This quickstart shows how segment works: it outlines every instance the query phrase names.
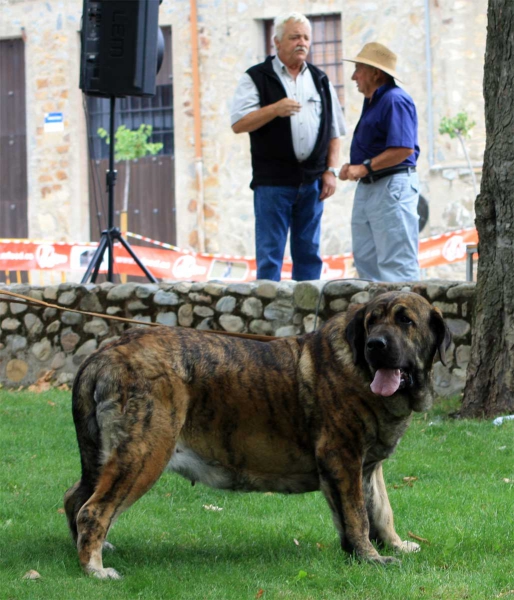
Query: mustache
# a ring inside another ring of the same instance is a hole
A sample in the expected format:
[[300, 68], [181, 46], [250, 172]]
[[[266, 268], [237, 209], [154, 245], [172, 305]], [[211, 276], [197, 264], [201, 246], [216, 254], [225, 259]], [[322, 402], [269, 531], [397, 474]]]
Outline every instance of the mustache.
[[302, 51], [306, 52], [309, 50], [306, 47], [302, 46], [297, 46], [294, 51], [297, 52]]

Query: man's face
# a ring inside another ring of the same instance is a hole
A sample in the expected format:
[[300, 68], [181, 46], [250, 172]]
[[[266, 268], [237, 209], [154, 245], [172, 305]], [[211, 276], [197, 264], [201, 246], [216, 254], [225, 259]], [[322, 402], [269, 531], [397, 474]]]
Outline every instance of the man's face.
[[286, 65], [302, 63], [306, 60], [311, 44], [311, 31], [309, 26], [299, 22], [287, 21], [284, 27], [282, 39], [280, 42], [275, 38], [275, 43], [277, 50], [277, 54], [280, 60]]
[[377, 88], [377, 77], [378, 71], [376, 68], [360, 63], [356, 63], [355, 69], [352, 78], [357, 84], [357, 89], [367, 98], [371, 98], [374, 92]]

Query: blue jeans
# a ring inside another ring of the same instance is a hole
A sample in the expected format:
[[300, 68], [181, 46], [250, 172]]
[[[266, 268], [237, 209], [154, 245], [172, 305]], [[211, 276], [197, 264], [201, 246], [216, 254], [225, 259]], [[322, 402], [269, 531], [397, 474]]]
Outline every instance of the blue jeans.
[[381, 179], [371, 184], [359, 183], [356, 190], [352, 215], [352, 242], [355, 266], [360, 277], [377, 281], [397, 282], [402, 281], [419, 281], [418, 247], [419, 229], [419, 219], [417, 211], [419, 196], [419, 182], [417, 173], [398, 173]]
[[316, 280], [321, 276], [322, 262], [319, 250], [320, 242], [321, 220], [324, 204], [319, 198], [321, 187], [321, 181], [317, 180], [311, 184], [303, 184], [298, 187], [290, 186], [257, 186], [254, 191], [255, 231], [257, 267], [257, 279], [265, 279], [280, 281], [285, 247], [289, 229], [291, 230], [290, 243], [291, 256], [293, 263], [292, 279], [297, 281]]

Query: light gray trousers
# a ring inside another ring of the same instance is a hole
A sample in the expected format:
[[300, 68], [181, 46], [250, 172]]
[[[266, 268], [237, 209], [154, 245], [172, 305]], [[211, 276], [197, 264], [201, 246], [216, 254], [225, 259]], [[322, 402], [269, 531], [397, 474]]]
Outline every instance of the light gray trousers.
[[352, 242], [355, 265], [360, 278], [389, 282], [408, 281], [418, 281], [420, 277], [418, 259], [419, 219], [417, 211], [419, 196], [419, 180], [416, 172], [409, 173], [405, 172], [391, 175], [369, 184], [359, 182], [356, 190], [352, 214]]

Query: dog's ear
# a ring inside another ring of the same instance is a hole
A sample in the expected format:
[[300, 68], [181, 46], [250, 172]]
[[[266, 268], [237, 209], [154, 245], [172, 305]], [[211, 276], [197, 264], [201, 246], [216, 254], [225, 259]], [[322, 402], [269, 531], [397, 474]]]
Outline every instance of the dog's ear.
[[363, 362], [364, 360], [365, 330], [364, 325], [365, 307], [363, 306], [355, 312], [348, 323], [345, 331], [346, 339], [352, 350], [354, 363], [356, 365]]
[[451, 333], [445, 321], [441, 312], [438, 308], [433, 308], [431, 313], [430, 322], [430, 326], [436, 335], [437, 347], [441, 363], [446, 367], [446, 351], [450, 346], [452, 339]]

